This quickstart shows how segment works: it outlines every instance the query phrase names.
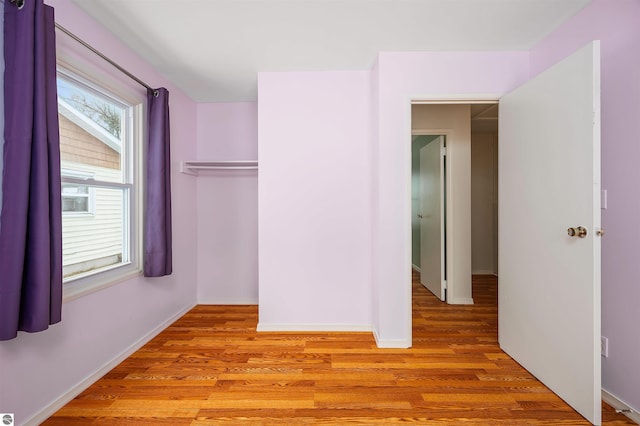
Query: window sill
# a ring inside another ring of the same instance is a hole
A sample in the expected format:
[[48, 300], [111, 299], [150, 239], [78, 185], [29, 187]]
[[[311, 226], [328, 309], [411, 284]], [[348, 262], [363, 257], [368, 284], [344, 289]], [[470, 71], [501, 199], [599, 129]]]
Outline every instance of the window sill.
[[95, 212], [90, 211], [88, 212], [63, 212], [62, 215], [63, 218], [70, 218], [83, 217], [81, 218], [93, 217], [95, 216]]
[[101, 290], [142, 275], [141, 269], [132, 264], [121, 266], [95, 274], [95, 275], [79, 279], [63, 284], [63, 303], [69, 302], [76, 299]]

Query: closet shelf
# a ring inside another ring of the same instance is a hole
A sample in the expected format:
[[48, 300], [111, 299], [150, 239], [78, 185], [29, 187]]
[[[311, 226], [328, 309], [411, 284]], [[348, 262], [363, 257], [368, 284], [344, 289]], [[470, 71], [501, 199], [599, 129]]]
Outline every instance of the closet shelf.
[[258, 170], [258, 160], [239, 160], [217, 161], [204, 161], [194, 160], [192, 161], [183, 161], [180, 165], [180, 172], [192, 175], [198, 175], [199, 171], [234, 170]]

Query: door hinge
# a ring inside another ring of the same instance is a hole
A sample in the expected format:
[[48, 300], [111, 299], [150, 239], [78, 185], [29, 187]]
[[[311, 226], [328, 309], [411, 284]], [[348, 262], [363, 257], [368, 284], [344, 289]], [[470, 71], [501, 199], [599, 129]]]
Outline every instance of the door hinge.
[[441, 154], [442, 156], [446, 156], [447, 154], [447, 149], [446, 147], [442, 147], [441, 150]]
[[445, 290], [448, 288], [447, 285], [447, 280], [443, 280], [443, 286]]

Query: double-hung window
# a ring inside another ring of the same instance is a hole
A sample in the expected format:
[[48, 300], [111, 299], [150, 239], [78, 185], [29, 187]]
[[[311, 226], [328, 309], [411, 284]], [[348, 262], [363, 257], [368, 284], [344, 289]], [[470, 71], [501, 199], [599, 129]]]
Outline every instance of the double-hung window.
[[59, 65], [57, 79], [60, 132], [63, 262], [63, 278], [65, 285], [65, 294], [82, 293], [88, 289], [99, 288], [122, 277], [139, 271], [140, 257], [139, 218], [140, 168], [138, 152], [141, 144], [142, 99], [125, 98], [95, 79], [88, 78]]

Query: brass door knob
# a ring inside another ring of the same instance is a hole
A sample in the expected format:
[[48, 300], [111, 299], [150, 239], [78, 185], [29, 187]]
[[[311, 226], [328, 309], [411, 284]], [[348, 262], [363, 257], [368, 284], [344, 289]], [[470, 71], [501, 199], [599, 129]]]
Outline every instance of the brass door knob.
[[574, 237], [585, 238], [588, 234], [588, 233], [587, 229], [581, 226], [577, 227], [571, 227], [567, 229], [567, 233], [570, 237]]

